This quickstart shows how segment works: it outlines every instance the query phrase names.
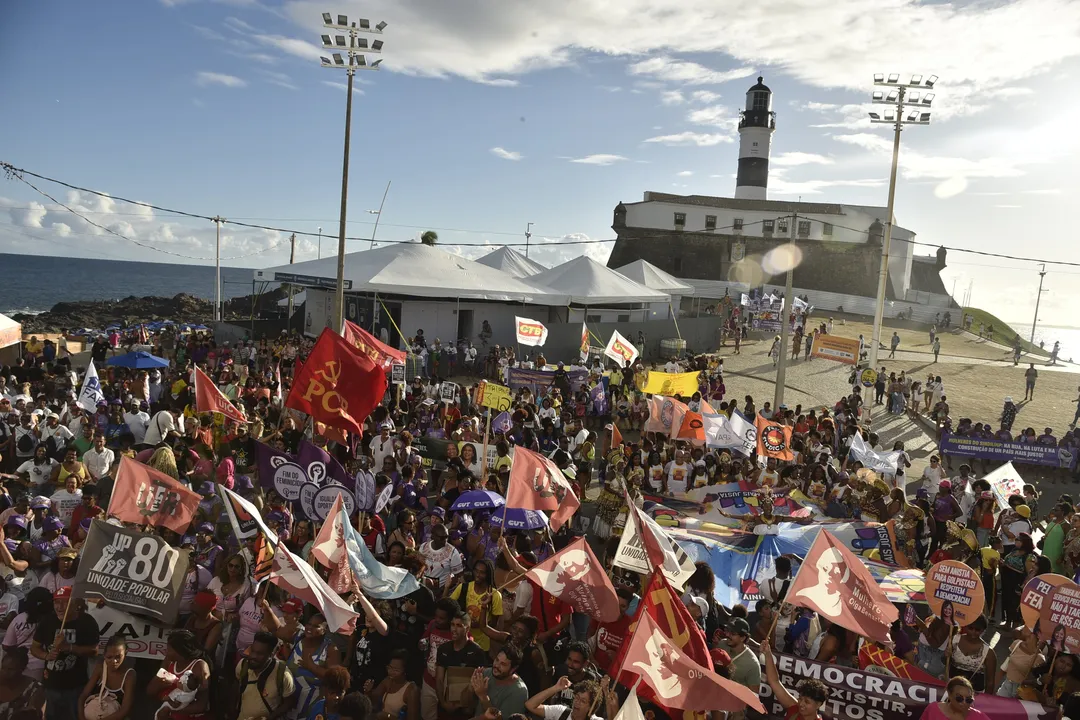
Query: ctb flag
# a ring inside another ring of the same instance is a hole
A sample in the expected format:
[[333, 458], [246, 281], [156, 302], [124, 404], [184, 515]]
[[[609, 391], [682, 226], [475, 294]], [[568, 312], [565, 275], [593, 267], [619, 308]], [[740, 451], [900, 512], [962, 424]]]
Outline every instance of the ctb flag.
[[632, 364], [639, 355], [639, 350], [616, 330], [613, 332], [605, 349], [604, 354], [608, 357], [617, 362], [620, 368], [625, 368], [628, 364]]
[[515, 316], [516, 338], [517, 344], [531, 346], [543, 346], [546, 342], [548, 335], [548, 329], [541, 322], [528, 318], [519, 317]]
[[821, 529], [787, 593], [786, 600], [790, 604], [811, 609], [821, 614], [830, 621], [856, 633], [881, 643], [890, 642], [889, 627], [900, 615], [881, 589], [863, 562], [826, 530]]
[[247, 422], [244, 414], [223, 394], [209, 377], [200, 368], [194, 367], [194, 380], [196, 399], [196, 409], [200, 412], [220, 413], [226, 417], [237, 422]]
[[584, 537], [581, 537], [550, 558], [532, 568], [524, 577], [534, 582], [549, 594], [567, 603], [577, 612], [583, 613], [601, 622], [612, 622], [622, 614], [618, 597], [607, 575], [603, 564], [598, 561]]
[[121, 456], [107, 514], [123, 521], [143, 525], [163, 526], [182, 534], [187, 530], [198, 508], [201, 497], [178, 481], [161, 472], [127, 457]]
[[563, 473], [549, 458], [522, 447], [516, 447], [514, 451], [506, 499], [506, 507], [533, 510], [542, 510], [550, 512], [550, 528], [555, 533], [573, 515], [580, 506], [580, 502]]
[[296, 377], [285, 403], [289, 407], [311, 415], [315, 421], [362, 435], [364, 420], [383, 399], [387, 386], [386, 373], [366, 355], [362, 354], [331, 329], [326, 328], [321, 333], [306, 361]]
[[589, 345], [588, 332], [587, 325], [583, 322], [580, 346], [580, 362], [584, 365], [588, 360], [590, 346]]
[[358, 325], [348, 320], [343, 321], [342, 336], [344, 340], [385, 370], [390, 369], [393, 363], [404, 364], [406, 359], [406, 352], [395, 349], [384, 343]]
[[758, 697], [758, 692], [718, 675], [709, 668], [711, 661], [703, 665], [681, 651], [669, 637], [664, 634], [650, 615], [642, 614], [628, 645], [622, 667], [626, 671], [637, 673], [642, 681], [642, 686], [648, 686], [655, 694], [657, 703], [669, 708], [703, 712], [710, 712], [714, 710], [742, 711], [749, 707], [763, 713], [764, 709]]
[[794, 456], [791, 447], [792, 428], [765, 418], [759, 414], [755, 419], [757, 434], [757, 454], [766, 457], [770, 457], [786, 461], [794, 461]]

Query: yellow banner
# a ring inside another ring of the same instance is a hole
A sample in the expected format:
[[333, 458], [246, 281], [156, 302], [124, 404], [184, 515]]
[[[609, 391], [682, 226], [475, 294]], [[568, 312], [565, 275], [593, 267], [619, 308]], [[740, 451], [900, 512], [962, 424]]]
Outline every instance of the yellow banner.
[[681, 373], [667, 373], [650, 371], [642, 389], [646, 393], [657, 395], [672, 396], [677, 394], [688, 397], [699, 391], [699, 373], [695, 372]]

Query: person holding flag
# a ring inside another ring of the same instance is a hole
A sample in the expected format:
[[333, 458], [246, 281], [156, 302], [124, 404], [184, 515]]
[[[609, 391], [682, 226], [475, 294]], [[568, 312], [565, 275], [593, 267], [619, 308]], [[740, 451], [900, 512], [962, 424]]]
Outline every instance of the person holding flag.
[[[547, 720], [601, 720], [605, 717], [611, 719], [617, 715], [619, 706], [618, 699], [610, 682], [610, 677], [606, 676], [598, 684], [591, 681], [572, 683], [567, 676], [562, 676], [550, 687], [530, 697], [526, 702], [526, 708], [533, 716]], [[550, 698], [569, 689], [573, 694], [573, 701], [569, 710], [562, 704], [545, 704]], [[593, 711], [602, 697], [606, 711], [604, 716], [592, 715]]]
[[761, 642], [760, 650], [764, 659], [766, 678], [776, 700], [783, 709], [784, 720], [823, 720], [819, 709], [829, 698], [830, 690], [822, 681], [812, 678], [806, 678], [798, 681], [795, 690], [799, 697], [793, 696], [781, 682], [772, 651], [770, 642], [768, 637]]

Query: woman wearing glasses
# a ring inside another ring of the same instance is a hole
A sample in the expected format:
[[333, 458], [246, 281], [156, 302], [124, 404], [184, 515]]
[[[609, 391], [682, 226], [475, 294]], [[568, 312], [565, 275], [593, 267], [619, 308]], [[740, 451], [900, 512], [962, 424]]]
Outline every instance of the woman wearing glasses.
[[940, 702], [932, 703], [924, 710], [921, 720], [989, 720], [989, 716], [985, 713], [973, 708], [975, 692], [970, 681], [963, 677], [955, 677], [950, 679], [946, 687], [946, 695]]

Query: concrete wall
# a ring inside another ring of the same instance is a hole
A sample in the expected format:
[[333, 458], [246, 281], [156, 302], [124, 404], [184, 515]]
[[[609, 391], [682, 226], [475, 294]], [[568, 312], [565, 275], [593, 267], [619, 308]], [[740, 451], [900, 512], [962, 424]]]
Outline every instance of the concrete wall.
[[[660, 342], [664, 339], [680, 337], [686, 340], [689, 352], [710, 352], [718, 349], [722, 319], [717, 315], [697, 318], [685, 318], [678, 321], [678, 332], [674, 321], [670, 320], [639, 322], [609, 323], [588, 324], [591, 347], [605, 346], [613, 331], [617, 330], [636, 346], [638, 342], [638, 331], [644, 331], [646, 340], [644, 348], [638, 348], [647, 361], [660, 359]], [[579, 356], [581, 323], [561, 324], [549, 326], [549, 338], [543, 349], [545, 357], [551, 362], [561, 360], [576, 360]]]

